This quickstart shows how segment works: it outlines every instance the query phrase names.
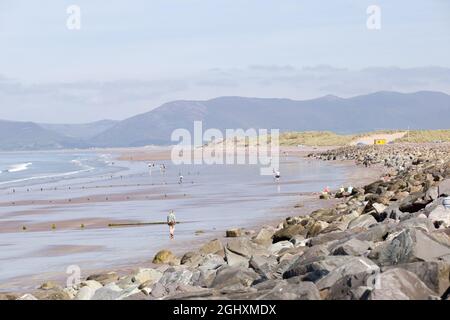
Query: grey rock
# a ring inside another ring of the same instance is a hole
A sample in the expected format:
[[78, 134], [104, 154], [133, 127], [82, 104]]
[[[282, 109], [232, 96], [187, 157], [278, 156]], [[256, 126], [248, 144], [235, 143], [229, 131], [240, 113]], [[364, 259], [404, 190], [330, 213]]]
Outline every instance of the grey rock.
[[90, 300], [92, 299], [94, 295], [96, 290], [95, 290], [88, 286], [83, 286], [85, 287], [81, 287], [74, 299], [77, 300]]
[[450, 284], [450, 262], [438, 261], [434, 262], [423, 261], [425, 262], [418, 262], [398, 265], [395, 267], [404, 269], [413, 273], [423, 282], [434, 292], [435, 292], [441, 297], [448, 288], [449, 288]]
[[91, 275], [86, 279], [89, 280], [94, 280], [102, 284], [103, 286], [113, 282], [117, 281], [119, 277], [118, 277], [117, 273], [113, 272], [106, 272], [108, 273], [103, 273]]
[[374, 300], [427, 300], [429, 296], [435, 296], [436, 294], [431, 290], [413, 273], [401, 268], [394, 268], [380, 274], [377, 281], [377, 285], [370, 293], [367, 299]]
[[367, 214], [365, 214], [358, 217], [351, 221], [350, 222], [348, 226], [348, 229], [357, 228], [357, 227], [362, 228], [368, 228], [373, 225], [377, 224], [377, 220], [371, 215]]
[[226, 267], [224, 268], [220, 268], [217, 272], [217, 274], [211, 286], [211, 287], [216, 289], [233, 288], [243, 288], [251, 286], [254, 281], [260, 277], [254, 270], [248, 268], [238, 267]]
[[296, 282], [279, 281], [271, 290], [257, 298], [259, 300], [321, 300], [320, 294], [316, 286], [311, 282]]
[[338, 281], [344, 277], [347, 276], [365, 272], [372, 274], [375, 271], [379, 270], [379, 267], [370, 260], [366, 258], [362, 257], [353, 257], [348, 262], [332, 270], [324, 277], [319, 280], [316, 284], [319, 290], [323, 290], [332, 286]]
[[274, 256], [253, 256], [250, 260], [249, 264], [252, 269], [256, 272], [264, 279], [272, 279], [274, 278], [274, 274], [277, 266], [277, 258]]
[[346, 241], [345, 242], [338, 245], [333, 249], [332, 250], [332, 254], [335, 255], [345, 255], [360, 256], [366, 253], [371, 246], [371, 243], [370, 243], [366, 241], [362, 241], [355, 238]]

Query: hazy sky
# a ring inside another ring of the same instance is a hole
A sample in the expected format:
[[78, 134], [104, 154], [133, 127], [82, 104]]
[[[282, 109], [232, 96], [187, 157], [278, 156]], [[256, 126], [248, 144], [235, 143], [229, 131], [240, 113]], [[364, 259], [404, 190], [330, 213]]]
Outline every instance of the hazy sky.
[[[120, 119], [152, 109], [164, 102], [176, 99], [204, 99], [225, 95], [236, 95], [304, 99], [326, 94], [346, 96], [381, 90], [413, 91], [418, 90], [438, 90], [450, 93], [450, 1], [444, 0], [331, 0], [327, 1], [269, 0], [41, 0], [0, 0], [0, 119], [52, 122], [83, 122], [105, 118]], [[369, 30], [366, 25], [368, 6], [373, 4], [381, 7], [381, 30]], [[66, 25], [68, 6], [75, 4], [81, 8], [81, 30], [69, 30]]]

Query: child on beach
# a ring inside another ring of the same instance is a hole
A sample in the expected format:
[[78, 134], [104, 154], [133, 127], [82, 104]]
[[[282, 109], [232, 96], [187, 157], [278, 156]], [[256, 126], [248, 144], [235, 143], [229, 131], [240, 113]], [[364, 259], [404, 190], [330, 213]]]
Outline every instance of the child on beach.
[[176, 221], [176, 218], [173, 210], [170, 210], [169, 214], [167, 217], [167, 223], [169, 227], [169, 229], [170, 239], [173, 240], [174, 238], [174, 233]]

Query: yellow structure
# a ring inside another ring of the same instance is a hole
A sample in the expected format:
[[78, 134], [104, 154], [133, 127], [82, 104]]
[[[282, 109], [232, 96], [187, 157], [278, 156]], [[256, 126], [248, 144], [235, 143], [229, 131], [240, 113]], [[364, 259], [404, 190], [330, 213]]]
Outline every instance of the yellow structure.
[[386, 144], [386, 139], [374, 139], [374, 145], [382, 145]]

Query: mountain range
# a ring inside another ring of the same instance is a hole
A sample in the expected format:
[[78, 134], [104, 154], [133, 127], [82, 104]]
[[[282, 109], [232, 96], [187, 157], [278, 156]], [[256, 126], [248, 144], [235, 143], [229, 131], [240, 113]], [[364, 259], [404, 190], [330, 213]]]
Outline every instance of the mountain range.
[[193, 130], [193, 121], [203, 121], [203, 129], [216, 128], [220, 130], [241, 128], [245, 130], [251, 128], [280, 129], [280, 131], [333, 131], [339, 133], [355, 133], [386, 129], [444, 129], [449, 127], [450, 96], [441, 92], [424, 91], [409, 93], [383, 91], [370, 94], [347, 98], [342, 98], [330, 95], [314, 99], [301, 101], [286, 99], [235, 97], [221, 97], [204, 101], [193, 101], [183, 100], [170, 102], [148, 112], [120, 121], [104, 120], [86, 124], [42, 124], [30, 122], [0, 121], [0, 150], [18, 150], [103, 147], [135, 147], [153, 144], [162, 145], [172, 144], [170, 138], [172, 131], [178, 128]]

